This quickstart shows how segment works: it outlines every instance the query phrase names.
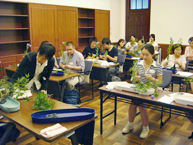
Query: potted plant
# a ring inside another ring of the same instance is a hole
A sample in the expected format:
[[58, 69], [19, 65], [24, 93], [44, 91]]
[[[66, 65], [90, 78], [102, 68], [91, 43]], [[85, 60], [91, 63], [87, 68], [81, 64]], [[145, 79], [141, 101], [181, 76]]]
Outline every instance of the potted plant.
[[9, 95], [10, 91], [10, 85], [8, 81], [7, 82], [8, 78], [6, 75], [5, 77], [3, 77], [0, 81], [0, 104], [2, 104], [6, 102], [6, 99]]

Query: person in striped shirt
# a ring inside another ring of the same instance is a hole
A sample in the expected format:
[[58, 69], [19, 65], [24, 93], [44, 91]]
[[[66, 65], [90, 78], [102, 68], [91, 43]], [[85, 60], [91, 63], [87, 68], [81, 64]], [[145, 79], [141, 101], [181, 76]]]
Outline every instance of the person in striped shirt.
[[[150, 80], [151, 81], [156, 81], [161, 80], [162, 82], [162, 74], [163, 74], [161, 65], [155, 61], [153, 60], [154, 52], [155, 51], [153, 46], [151, 44], [147, 44], [142, 47], [142, 52], [143, 60], [137, 63], [138, 71], [136, 74], [136, 81], [141, 81], [144, 83]], [[139, 108], [143, 124], [143, 128], [141, 134], [140, 133], [140, 138], [145, 138], [148, 136], [149, 130], [149, 125], [148, 127], [149, 121], [149, 117], [147, 109], [143, 107], [139, 106]], [[134, 127], [133, 123], [136, 115], [136, 112], [138, 105], [132, 104], [131, 103], [129, 109], [128, 113], [129, 121], [127, 125], [123, 128], [122, 133], [125, 134], [129, 133]]]

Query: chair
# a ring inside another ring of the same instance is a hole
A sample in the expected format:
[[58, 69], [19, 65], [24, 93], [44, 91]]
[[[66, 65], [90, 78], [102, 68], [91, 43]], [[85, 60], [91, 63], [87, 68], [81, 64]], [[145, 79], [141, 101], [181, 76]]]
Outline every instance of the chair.
[[13, 141], [14, 143], [19, 136], [20, 134], [20, 132], [16, 127], [16, 125], [10, 122], [0, 122], [0, 145], [3, 145], [8, 144], [6, 143]]
[[[93, 61], [85, 61], [85, 68], [84, 72], [80, 72], [78, 73], [83, 73], [84, 79], [83, 81], [78, 83], [77, 85], [76, 83], [76, 88], [79, 87], [79, 96], [80, 94], [80, 87], [84, 85], [89, 84], [91, 71], [92, 71]], [[92, 80], [92, 84], [91, 82], [92, 86], [92, 98], [85, 101], [84, 102], [91, 100], [94, 98], [93, 87], [93, 78]]]
[[117, 63], [119, 63], [119, 71], [116, 72], [116, 75], [120, 75], [123, 71], [123, 66], [125, 61], [126, 55], [122, 54], [119, 54], [118, 56]]
[[163, 70], [162, 81], [162, 83], [163, 81], [162, 86], [163, 91], [164, 89], [169, 87], [169, 86], [172, 82], [171, 83], [172, 77], [172, 71], [164, 69]]

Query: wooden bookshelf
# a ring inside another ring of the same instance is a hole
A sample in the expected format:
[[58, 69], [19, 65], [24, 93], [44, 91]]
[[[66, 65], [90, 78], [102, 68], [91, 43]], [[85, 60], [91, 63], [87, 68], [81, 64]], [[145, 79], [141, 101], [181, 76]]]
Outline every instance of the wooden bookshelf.
[[28, 5], [27, 3], [7, 2], [0, 2], [0, 56], [13, 55], [23, 54], [25, 50], [26, 46], [26, 44], [30, 42], [29, 33], [29, 26]]
[[95, 10], [91, 9], [88, 9], [78, 8], [78, 46], [82, 48], [88, 45], [89, 45], [89, 40], [90, 38], [95, 36]]

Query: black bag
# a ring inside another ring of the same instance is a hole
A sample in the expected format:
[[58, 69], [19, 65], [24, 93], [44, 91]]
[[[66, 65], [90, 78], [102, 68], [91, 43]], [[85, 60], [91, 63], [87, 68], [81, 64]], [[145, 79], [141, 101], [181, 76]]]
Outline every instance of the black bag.
[[63, 100], [64, 103], [76, 105], [81, 103], [79, 94], [78, 90], [74, 89], [70, 90], [67, 90], [64, 95]]

